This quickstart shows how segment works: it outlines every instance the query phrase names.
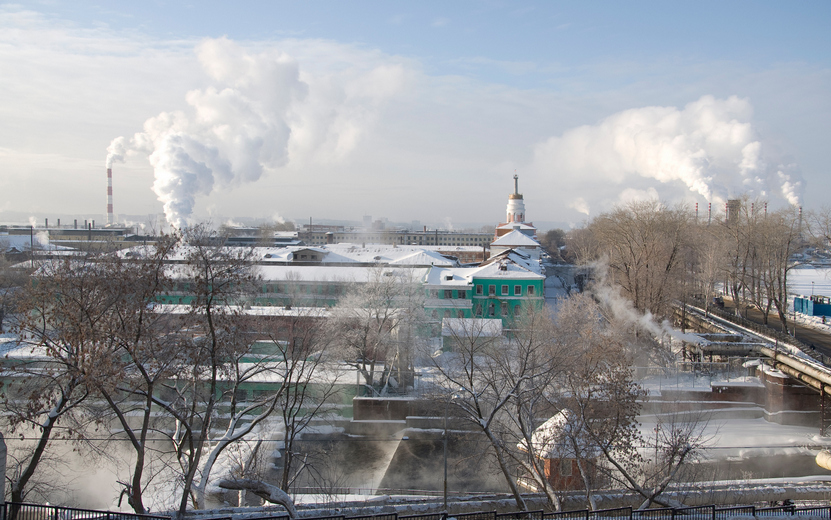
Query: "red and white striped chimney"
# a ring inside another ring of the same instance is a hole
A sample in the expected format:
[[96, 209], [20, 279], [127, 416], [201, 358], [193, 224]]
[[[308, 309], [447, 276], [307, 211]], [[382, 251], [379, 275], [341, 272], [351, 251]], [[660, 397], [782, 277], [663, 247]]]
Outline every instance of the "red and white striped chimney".
[[113, 210], [113, 203], [112, 180], [112, 168], [107, 168], [107, 225], [109, 226], [113, 225], [114, 221]]

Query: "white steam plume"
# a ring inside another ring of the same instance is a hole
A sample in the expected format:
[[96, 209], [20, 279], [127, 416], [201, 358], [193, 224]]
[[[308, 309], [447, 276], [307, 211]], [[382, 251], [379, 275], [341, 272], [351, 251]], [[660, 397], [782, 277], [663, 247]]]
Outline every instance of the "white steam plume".
[[623, 323], [635, 325], [658, 338], [664, 335], [668, 335], [673, 338], [694, 343], [700, 341], [700, 337], [692, 334], [686, 334], [674, 328], [668, 320], [658, 323], [650, 311], [642, 313], [635, 308], [630, 300], [622, 296], [618, 287], [610, 282], [608, 276], [608, 263], [602, 259], [590, 264], [590, 268], [594, 275], [596, 280], [591, 289], [593, 295], [609, 309], [615, 319]]
[[120, 136], [112, 140], [111, 144], [107, 148], [106, 168], [111, 168], [114, 162], [124, 162], [128, 151], [128, 144], [126, 139], [122, 136]]
[[156, 178], [152, 188], [162, 205], [168, 222], [179, 228], [187, 225], [198, 197], [241, 184], [255, 182], [265, 173], [272, 172], [286, 165], [291, 160], [341, 158], [355, 146], [364, 127], [379, 104], [401, 88], [402, 79], [400, 69], [385, 65], [366, 71], [349, 70], [321, 79], [308, 75], [301, 77], [299, 63], [285, 53], [274, 50], [251, 53], [226, 38], [205, 40], [196, 49], [197, 58], [215, 85], [186, 93], [187, 110], [162, 113], [145, 121], [143, 132], [138, 133], [128, 142], [123, 138], [116, 138], [108, 149], [108, 165], [138, 151], [148, 154]]
[[789, 167], [787, 173], [769, 163], [764, 157], [762, 144], [751, 123], [752, 107], [749, 101], [734, 96], [727, 99], [705, 96], [681, 109], [674, 107], [646, 107], [627, 110], [611, 115], [595, 125], [575, 128], [537, 145], [535, 152], [535, 170], [552, 172], [551, 182], [571, 182], [593, 193], [595, 200], [571, 205], [578, 211], [585, 213], [590, 204], [594, 206], [600, 196], [615, 197], [620, 193], [620, 184], [636, 185], [642, 191], [652, 183], [682, 186], [708, 201], [719, 202], [747, 193], [765, 197], [780, 197], [791, 204], [799, 204], [804, 184], [795, 167]]

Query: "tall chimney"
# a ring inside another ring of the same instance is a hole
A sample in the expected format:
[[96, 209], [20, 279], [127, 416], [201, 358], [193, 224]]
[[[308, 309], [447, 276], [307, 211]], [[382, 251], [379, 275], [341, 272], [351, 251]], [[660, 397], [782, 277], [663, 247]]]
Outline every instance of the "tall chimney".
[[107, 167], [107, 225], [109, 226], [113, 225], [114, 221], [113, 212], [113, 204], [112, 181], [112, 169]]

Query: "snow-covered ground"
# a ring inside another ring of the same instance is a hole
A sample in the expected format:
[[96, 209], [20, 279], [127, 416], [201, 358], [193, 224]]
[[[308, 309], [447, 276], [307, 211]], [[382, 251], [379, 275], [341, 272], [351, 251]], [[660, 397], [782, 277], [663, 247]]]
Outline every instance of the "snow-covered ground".
[[794, 295], [820, 295], [831, 296], [831, 268], [817, 268], [810, 266], [803, 266], [790, 270], [788, 279], [789, 292]]

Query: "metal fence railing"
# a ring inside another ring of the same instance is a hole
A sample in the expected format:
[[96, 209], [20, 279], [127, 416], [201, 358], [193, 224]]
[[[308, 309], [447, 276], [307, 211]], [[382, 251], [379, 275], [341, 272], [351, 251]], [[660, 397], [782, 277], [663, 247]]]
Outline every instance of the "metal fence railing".
[[144, 515], [96, 510], [92, 510], [45, 505], [7, 502], [3, 508], [3, 520], [170, 520], [168, 516]]
[[[831, 520], [831, 506], [815, 506], [799, 507], [792, 505], [761, 507], [750, 505], [722, 507], [709, 505], [705, 506], [674, 508], [657, 508], [634, 510], [630, 507], [596, 510], [580, 510], [551, 512], [547, 513], [541, 510], [500, 513], [485, 511], [455, 514], [443, 512], [418, 515], [399, 515], [395, 513], [353, 516], [339, 515], [311, 517], [305, 517], [301, 520], [527, 520], [724, 520], [738, 516], [810, 516]], [[0, 520], [171, 520], [168, 516], [137, 514], [22, 503], [0, 504]], [[284, 520], [289, 518], [286, 514], [246, 517], [246, 520]], [[216, 517], [209, 520], [232, 520], [232, 517]]]

